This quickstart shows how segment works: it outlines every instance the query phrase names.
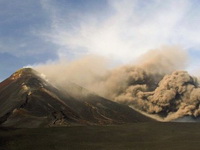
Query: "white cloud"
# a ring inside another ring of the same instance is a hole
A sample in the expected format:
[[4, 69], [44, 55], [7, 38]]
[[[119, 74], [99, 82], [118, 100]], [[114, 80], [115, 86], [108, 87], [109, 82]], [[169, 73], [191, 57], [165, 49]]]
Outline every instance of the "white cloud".
[[[189, 15], [193, 10], [191, 1], [187, 0], [168, 0], [164, 1], [158, 0], [145, 1], [135, 0], [109, 0], [108, 3], [113, 11], [100, 21], [98, 19], [99, 16], [82, 14], [78, 12], [72, 12], [77, 13], [74, 19], [78, 19], [78, 24], [70, 24], [68, 19], [64, 19], [74, 15], [68, 14], [68, 16], [60, 14], [56, 7], [49, 4], [48, 1], [43, 1], [46, 7], [51, 7], [52, 23], [52, 29], [50, 32], [42, 34], [50, 41], [62, 47], [60, 51], [61, 54], [65, 53], [65, 49], [69, 49], [75, 53], [79, 52], [81, 49], [85, 52], [98, 54], [125, 62], [131, 61], [136, 57], [151, 49], [170, 44], [179, 44], [186, 48], [199, 45], [200, 35], [199, 37], [200, 30], [195, 31], [188, 26], [187, 21], [191, 16]], [[98, 11], [104, 11], [103, 9]]]

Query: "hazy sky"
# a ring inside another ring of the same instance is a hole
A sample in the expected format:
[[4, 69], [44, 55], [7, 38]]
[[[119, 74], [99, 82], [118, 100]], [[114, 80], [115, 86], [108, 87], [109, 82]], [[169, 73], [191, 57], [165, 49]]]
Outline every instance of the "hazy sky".
[[0, 0], [0, 81], [18, 69], [24, 66], [38, 64], [57, 60], [61, 58], [72, 60], [88, 54], [98, 54], [113, 59], [117, 64], [132, 62], [138, 56], [151, 49], [157, 48], [163, 45], [180, 45], [190, 54], [191, 60], [188, 70], [196, 70], [200, 69], [200, 4], [198, 0]]

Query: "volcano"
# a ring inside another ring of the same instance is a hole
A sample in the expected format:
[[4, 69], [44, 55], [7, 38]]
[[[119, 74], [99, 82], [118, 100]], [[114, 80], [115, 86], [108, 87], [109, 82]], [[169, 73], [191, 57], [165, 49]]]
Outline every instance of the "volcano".
[[118, 124], [138, 122], [144, 122], [153, 121], [153, 120], [141, 114], [127, 106], [113, 102], [109, 100], [99, 96], [91, 92], [86, 89], [75, 84], [71, 82], [69, 82], [66, 89], [59, 88], [53, 85], [43, 78], [41, 74], [30, 68], [24, 68], [19, 70], [13, 74], [7, 79], [0, 83], [0, 125], [6, 127], [18, 127], [22, 128], [45, 127], [57, 126], [80, 125], [99, 125]]

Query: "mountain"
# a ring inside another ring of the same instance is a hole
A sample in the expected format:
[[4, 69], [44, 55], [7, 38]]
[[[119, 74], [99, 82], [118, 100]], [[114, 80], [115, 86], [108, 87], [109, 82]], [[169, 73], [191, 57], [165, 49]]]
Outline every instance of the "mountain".
[[97, 95], [71, 82], [69, 82], [65, 89], [55, 86], [50, 83], [43, 78], [41, 74], [30, 68], [25, 68], [19, 70], [13, 74], [7, 79], [0, 83], [0, 125], [8, 127], [25, 127], [29, 128], [36, 127], [59, 126], [72, 125], [97, 125], [118, 124], [125, 123], [142, 122], [153, 121], [153, 120], [135, 111], [127, 106], [113, 102]]

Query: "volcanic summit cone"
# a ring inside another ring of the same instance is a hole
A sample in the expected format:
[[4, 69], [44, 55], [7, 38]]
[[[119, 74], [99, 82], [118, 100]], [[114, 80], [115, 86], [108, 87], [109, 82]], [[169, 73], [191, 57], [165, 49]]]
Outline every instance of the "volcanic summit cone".
[[115, 124], [137, 122], [151, 121], [153, 120], [135, 111], [127, 106], [116, 103], [101, 97], [73, 83], [69, 82], [68, 88], [64, 90], [54, 86], [46, 80], [42, 78], [41, 74], [30, 68], [25, 68], [19, 70], [13, 74], [7, 79], [0, 83], [0, 122], [1, 126], [16, 127], [36, 127], [47, 126], [82, 125], [96, 125]]

